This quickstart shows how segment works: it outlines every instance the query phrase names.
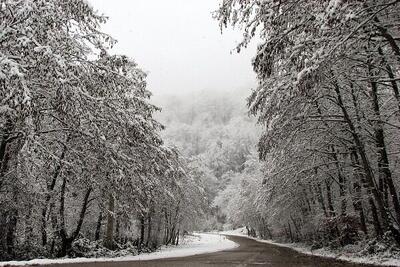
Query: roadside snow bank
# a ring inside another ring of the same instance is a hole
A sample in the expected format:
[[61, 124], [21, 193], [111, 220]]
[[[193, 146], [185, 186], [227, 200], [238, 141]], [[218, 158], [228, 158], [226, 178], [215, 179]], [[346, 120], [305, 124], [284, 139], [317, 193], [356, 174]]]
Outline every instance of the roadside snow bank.
[[241, 227], [243, 228], [233, 229], [235, 230], [230, 230], [219, 232], [218, 233], [225, 235], [241, 236], [250, 238], [258, 241], [262, 239], [258, 239], [252, 238], [247, 235], [247, 231], [245, 227]]
[[346, 248], [343, 248], [344, 251], [332, 251], [328, 249], [324, 248], [312, 250], [310, 246], [300, 243], [278, 243], [271, 240], [260, 240], [254, 239], [262, 243], [266, 243], [283, 247], [290, 248], [298, 252], [308, 255], [323, 257], [328, 258], [333, 258], [339, 260], [355, 263], [367, 264], [371, 264], [385, 266], [400, 266], [400, 259], [393, 258], [389, 255], [374, 255], [362, 256], [345, 252]]
[[220, 232], [218, 233], [226, 235], [240, 236], [255, 240], [262, 243], [266, 243], [282, 247], [289, 248], [301, 253], [308, 255], [330, 258], [354, 263], [371, 264], [385, 266], [400, 266], [400, 259], [394, 258], [389, 255], [385, 255], [357, 256], [359, 255], [344, 252], [345, 248], [344, 247], [342, 252], [335, 252], [324, 248], [312, 250], [310, 246], [300, 243], [278, 243], [272, 240], [263, 240], [258, 238], [248, 237], [246, 228], [238, 228], [238, 229]]
[[214, 252], [231, 249], [238, 247], [238, 244], [229, 240], [224, 236], [217, 234], [196, 233], [191, 236], [186, 236], [181, 245], [175, 246], [164, 246], [158, 251], [151, 253], [142, 254], [134, 256], [130, 256], [113, 258], [74, 258], [52, 259], [36, 259], [28, 261], [16, 261], [0, 262], [0, 266], [12, 266], [37, 265], [71, 263], [92, 262], [97, 262], [134, 261], [149, 260], [165, 258], [181, 257]]

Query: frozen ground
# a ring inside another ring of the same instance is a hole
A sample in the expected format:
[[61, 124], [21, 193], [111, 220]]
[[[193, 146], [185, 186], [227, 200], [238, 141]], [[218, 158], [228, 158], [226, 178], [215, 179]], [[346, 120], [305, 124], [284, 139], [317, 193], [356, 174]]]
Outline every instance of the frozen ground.
[[225, 237], [218, 234], [196, 233], [185, 238], [181, 245], [175, 246], [169, 246], [163, 247], [158, 251], [151, 253], [142, 254], [135, 256], [130, 256], [114, 258], [75, 258], [53, 259], [36, 259], [28, 261], [18, 261], [0, 262], [0, 266], [10, 266], [33, 265], [44, 264], [67, 263], [85, 262], [132, 261], [149, 260], [166, 258], [179, 257], [215, 252], [223, 250], [232, 249], [238, 246], [235, 242], [229, 240]]
[[382, 255], [363, 257], [352, 254], [344, 251], [340, 252], [334, 252], [323, 248], [321, 249], [312, 250], [310, 246], [300, 243], [278, 243], [271, 240], [264, 240], [257, 238], [248, 237], [247, 232], [245, 228], [240, 228], [238, 229], [220, 232], [218, 233], [222, 234], [238, 236], [244, 236], [259, 242], [273, 244], [278, 246], [290, 248], [294, 250], [304, 254], [338, 259], [350, 262], [358, 263], [373, 264], [385, 266], [400, 266], [400, 259], [394, 258], [389, 255]]

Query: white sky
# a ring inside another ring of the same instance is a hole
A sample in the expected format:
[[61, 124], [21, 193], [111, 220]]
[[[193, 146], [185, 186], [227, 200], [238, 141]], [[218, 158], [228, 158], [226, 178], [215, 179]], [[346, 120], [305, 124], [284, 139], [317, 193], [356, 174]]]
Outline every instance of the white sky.
[[217, 21], [212, 18], [211, 12], [218, 8], [220, 0], [88, 0], [96, 10], [109, 16], [109, 20], [102, 30], [118, 40], [113, 52], [125, 54], [136, 60], [140, 67], [148, 73], [148, 87], [155, 95], [187, 93], [193, 91], [204, 90], [228, 90], [246, 87], [250, 88], [255, 86], [255, 76], [251, 67], [251, 59], [255, 53], [255, 43], [239, 54], [232, 52], [242, 36], [240, 30], [224, 30], [222, 36]]

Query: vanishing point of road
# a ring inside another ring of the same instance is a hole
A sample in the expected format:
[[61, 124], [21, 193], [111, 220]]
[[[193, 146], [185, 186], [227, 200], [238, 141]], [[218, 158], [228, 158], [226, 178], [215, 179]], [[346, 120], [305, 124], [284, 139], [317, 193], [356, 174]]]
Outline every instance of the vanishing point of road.
[[302, 254], [290, 249], [277, 246], [265, 243], [261, 243], [254, 240], [243, 237], [233, 236], [228, 236], [229, 239], [241, 245], [234, 249], [212, 253], [176, 258], [159, 259], [144, 261], [110, 262], [58, 264], [48, 265], [46, 267], [135, 267], [196, 267], [209, 266], [207, 267], [250, 266], [293, 267], [309, 267], [313, 266], [322, 267], [360, 267], [369, 265], [355, 264], [329, 259]]

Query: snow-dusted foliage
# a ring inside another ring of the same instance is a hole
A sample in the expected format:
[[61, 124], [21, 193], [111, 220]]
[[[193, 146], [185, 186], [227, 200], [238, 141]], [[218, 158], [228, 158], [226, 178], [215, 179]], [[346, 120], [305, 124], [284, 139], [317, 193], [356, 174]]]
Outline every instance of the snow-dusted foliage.
[[157, 246], [162, 243], [178, 243], [181, 223], [186, 217], [200, 211], [200, 206], [192, 204], [191, 196], [201, 199], [202, 191], [198, 183], [187, 175], [187, 167], [177, 152], [163, 145], [159, 132], [163, 127], [153, 119], [153, 113], [159, 109], [148, 103], [151, 93], [146, 90], [146, 76], [133, 61], [125, 56], [109, 55], [107, 51], [115, 41], [109, 36], [100, 32], [98, 27], [105, 21], [105, 17], [98, 15], [85, 0], [0, 0], [0, 255], [0, 259], [27, 258], [34, 256], [63, 256], [74, 253], [77, 239], [92, 240], [103, 239], [102, 245], [110, 249], [118, 248], [128, 241], [134, 244], [140, 251], [143, 247]]
[[[264, 236], [271, 234], [276, 237], [285, 237], [289, 239], [314, 242], [319, 245], [343, 246], [368, 238], [384, 239], [400, 246], [399, 165], [400, 99], [399, 95], [400, 45], [399, 39], [400, 5], [398, 1], [379, 0], [347, 1], [334, 0], [326, 1], [224, 0], [215, 14], [222, 28], [231, 25], [243, 27], [245, 37], [238, 50], [246, 46], [255, 35], [261, 40], [252, 64], [259, 80], [259, 87], [250, 95], [248, 103], [250, 112], [256, 116], [264, 131], [259, 143], [259, 157], [266, 162], [262, 180], [255, 185], [244, 180], [239, 187], [242, 193], [235, 196], [251, 201], [251, 205], [239, 206], [241, 214], [251, 214], [253, 209], [258, 216], [250, 222], [244, 220], [242, 215], [232, 219], [235, 223], [251, 226]], [[230, 200], [245, 203], [242, 199]], [[260, 228], [259, 219], [263, 221]]]
[[205, 201], [196, 200], [203, 205], [207, 215], [197, 220], [192, 220], [191, 224], [199, 230], [205, 231], [222, 230], [227, 217], [231, 215], [225, 212], [226, 208], [224, 203], [215, 202], [214, 200], [229, 183], [236, 181], [236, 177], [240, 176], [246, 168], [245, 164], [250, 154], [254, 152], [260, 132], [253, 118], [249, 119], [244, 100], [248, 90], [236, 90], [232, 92], [217, 92], [209, 90], [181, 96], [164, 97], [158, 101], [163, 108], [163, 112], [160, 115], [160, 120], [164, 122], [167, 127], [163, 134], [165, 141], [177, 146], [187, 160], [190, 176], [199, 181], [204, 189]]

